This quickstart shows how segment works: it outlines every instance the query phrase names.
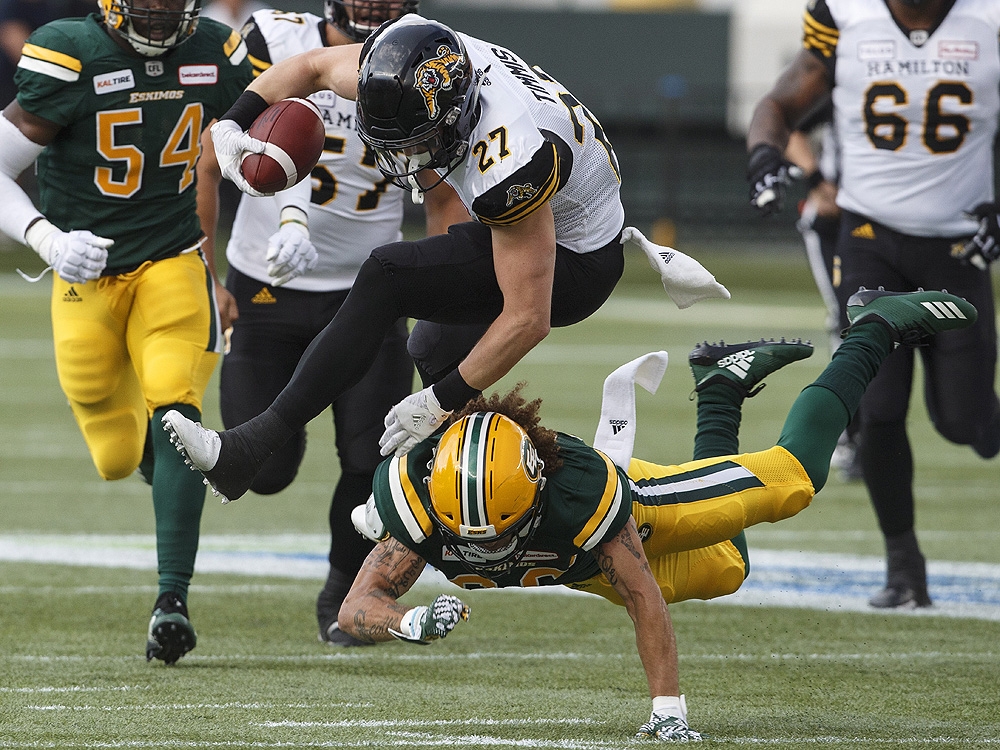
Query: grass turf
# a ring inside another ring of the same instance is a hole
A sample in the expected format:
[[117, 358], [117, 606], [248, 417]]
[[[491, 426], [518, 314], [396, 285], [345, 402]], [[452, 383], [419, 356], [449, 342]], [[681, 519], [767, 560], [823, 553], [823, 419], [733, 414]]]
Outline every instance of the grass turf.
[[[650, 705], [630, 623], [624, 611], [595, 598], [503, 592], [467, 592], [474, 616], [448, 639], [425, 648], [393, 643], [369, 649], [331, 650], [315, 641], [313, 603], [321, 581], [198, 573], [190, 600], [200, 645], [174, 668], [144, 662], [144, 630], [156, 589], [153, 571], [3, 562], [0, 570], [0, 747], [502, 747], [569, 748], [626, 747]], [[686, 603], [672, 607], [680, 644], [682, 685], [688, 695], [692, 725], [720, 744], [796, 747], [988, 747], [1000, 745], [999, 622]], [[637, 456], [672, 463], [689, 458], [694, 425], [686, 353], [701, 339], [736, 341], [771, 334], [813, 338], [817, 354], [772, 376], [764, 393], [746, 404], [742, 438], [747, 450], [770, 446], [797, 391], [817, 374], [828, 357], [821, 307], [799, 255], [750, 252], [738, 257], [692, 250], [733, 292], [733, 301], [702, 303], [682, 312], [671, 305], [641, 258], [630, 257], [628, 276], [604, 310], [583, 324], [555, 332], [502, 383], [528, 380], [527, 395], [544, 397], [545, 424], [591, 438], [597, 422], [602, 379], [616, 366], [649, 350], [666, 348], [672, 360], [657, 396], [639, 392]], [[55, 379], [48, 325], [47, 283], [29, 287], [6, 271], [32, 261], [28, 254], [0, 254], [0, 324], [0, 535], [24, 532], [152, 534], [148, 489], [137, 480], [103, 484], [97, 478]], [[911, 420], [918, 483], [918, 528], [929, 559], [1000, 563], [1000, 496], [995, 467], [935, 435], [916, 395]], [[206, 534], [323, 533], [335, 474], [330, 420], [323, 415], [310, 426], [310, 447], [298, 482], [276, 498], [249, 497], [224, 508], [208, 500], [203, 527]], [[807, 511], [781, 524], [751, 530], [750, 547], [880, 555], [881, 543], [863, 487], [833, 480]], [[206, 423], [219, 425], [215, 381], [206, 401]], [[428, 601], [436, 592], [424, 586], [408, 595], [413, 604]]]

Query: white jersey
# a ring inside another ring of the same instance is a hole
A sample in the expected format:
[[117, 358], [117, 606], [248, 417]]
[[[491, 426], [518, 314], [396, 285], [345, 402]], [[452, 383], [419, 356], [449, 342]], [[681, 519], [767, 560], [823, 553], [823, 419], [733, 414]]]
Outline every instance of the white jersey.
[[805, 15], [804, 46], [826, 64], [832, 73], [836, 131], [841, 145], [841, 176], [837, 202], [842, 208], [859, 213], [902, 233], [932, 237], [951, 237], [975, 233], [979, 224], [962, 213], [993, 197], [993, 146], [1000, 109], [1000, 3], [995, 0], [957, 0], [936, 29], [906, 33], [896, 23], [883, 0], [812, 0]]
[[[323, 153], [312, 173], [312, 195], [307, 209], [310, 237], [320, 256], [314, 269], [286, 283], [283, 288], [317, 292], [347, 289], [353, 285], [358, 269], [374, 248], [402, 239], [401, 228], [404, 192], [387, 181], [377, 167], [373, 155], [356, 134], [356, 102], [339, 98], [332, 91], [320, 91], [308, 97], [319, 107], [326, 125], [326, 141]], [[256, 76], [275, 63], [308, 50], [324, 46], [325, 20], [313, 14], [265, 10], [254, 13], [244, 33]], [[265, 258], [268, 238], [278, 230], [282, 196], [280, 192], [276, 197], [256, 198], [242, 195], [226, 252], [229, 263], [241, 272], [268, 284]]]
[[469, 53], [472, 64], [484, 78], [480, 89], [481, 114], [470, 138], [470, 154], [447, 179], [472, 215], [489, 226], [514, 224], [549, 200], [554, 216], [557, 243], [577, 253], [597, 250], [615, 239], [624, 225], [624, 210], [620, 198], [620, 180], [617, 159], [597, 119], [559, 83], [538, 69], [533, 69], [512, 52], [500, 46], [459, 34]]

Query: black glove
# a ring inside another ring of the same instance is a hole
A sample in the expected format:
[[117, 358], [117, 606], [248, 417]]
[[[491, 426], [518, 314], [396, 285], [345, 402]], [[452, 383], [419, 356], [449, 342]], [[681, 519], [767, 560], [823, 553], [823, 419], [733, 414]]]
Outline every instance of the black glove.
[[996, 202], [983, 202], [964, 214], [970, 218], [979, 222], [979, 228], [974, 236], [964, 243], [961, 252], [958, 256], [963, 262], [971, 263], [981, 269], [985, 269], [988, 265], [1000, 256], [1000, 222], [998, 218], [1000, 207]]
[[804, 173], [801, 168], [784, 159], [781, 154], [775, 147], [768, 144], [758, 144], [751, 152], [748, 159], [747, 178], [750, 184], [750, 202], [764, 217], [780, 211], [783, 201], [785, 187], [793, 181], [802, 177]]

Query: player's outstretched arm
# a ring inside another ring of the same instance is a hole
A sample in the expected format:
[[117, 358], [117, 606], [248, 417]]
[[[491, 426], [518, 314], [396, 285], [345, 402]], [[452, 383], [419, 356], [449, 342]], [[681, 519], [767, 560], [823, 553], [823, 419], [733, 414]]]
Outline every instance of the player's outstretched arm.
[[429, 605], [409, 608], [399, 603], [398, 598], [408, 591], [419, 576], [426, 564], [422, 558], [394, 539], [389, 538], [376, 546], [366, 559], [339, 613], [339, 626], [341, 630], [363, 641], [374, 642], [398, 639], [423, 644], [446, 636], [460, 620], [468, 620], [469, 608], [453, 595], [439, 595]]
[[357, 99], [357, 89], [361, 44], [354, 44], [314, 49], [286, 59], [269, 68], [249, 85], [247, 90], [255, 92], [270, 104], [289, 97], [305, 97], [320, 90], [332, 90], [340, 97], [352, 100]]
[[667, 606], [645, 556], [634, 520], [630, 518], [628, 524], [612, 539], [598, 546], [595, 555], [603, 573], [624, 601], [626, 609], [634, 623], [638, 652], [647, 676], [653, 707], [649, 721], [640, 727], [637, 737], [645, 737], [668, 741], [701, 741], [701, 735], [687, 727], [686, 710], [679, 686], [678, 660], [676, 640]]

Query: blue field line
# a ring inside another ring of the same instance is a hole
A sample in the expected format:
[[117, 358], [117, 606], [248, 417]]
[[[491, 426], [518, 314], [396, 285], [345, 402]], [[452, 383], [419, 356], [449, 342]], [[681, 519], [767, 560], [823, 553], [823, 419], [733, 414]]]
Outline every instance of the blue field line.
[[[868, 598], [884, 584], [884, 561], [878, 557], [751, 548], [751, 574], [737, 593], [713, 601], [723, 605], [797, 607], [835, 611], [875, 612], [867, 604]], [[317, 580], [325, 579], [328, 570], [327, 553], [329, 537], [317, 534], [285, 534], [249, 536], [203, 535], [196, 568], [199, 573], [221, 573]], [[155, 539], [152, 535], [88, 535], [0, 534], [0, 560], [7, 561], [156, 570]], [[957, 617], [1000, 621], [1000, 564], [929, 561], [928, 580], [934, 607], [906, 612], [915, 615]], [[446, 585], [441, 574], [431, 570], [424, 575], [422, 582]], [[580, 594], [556, 585], [536, 592]]]

